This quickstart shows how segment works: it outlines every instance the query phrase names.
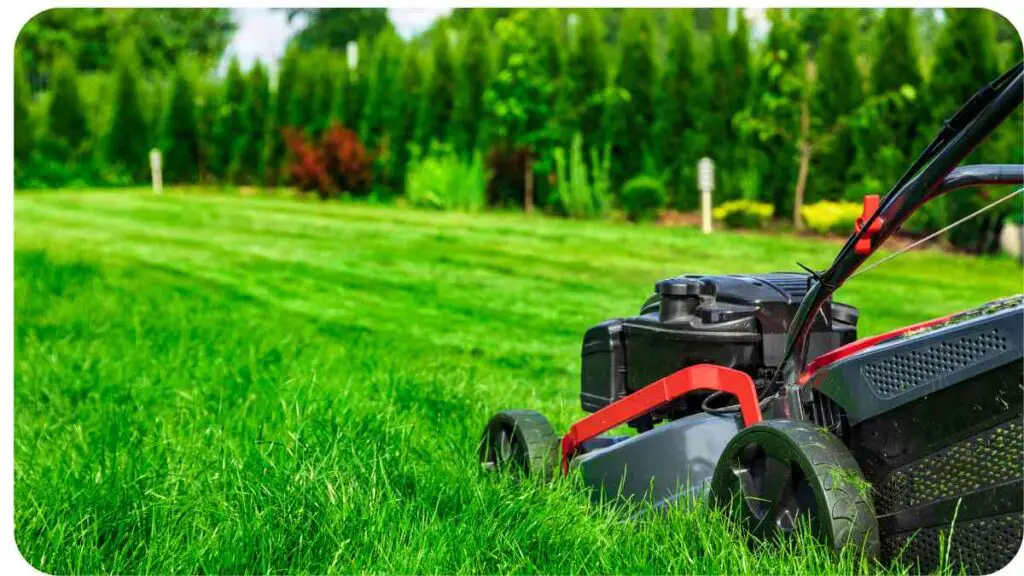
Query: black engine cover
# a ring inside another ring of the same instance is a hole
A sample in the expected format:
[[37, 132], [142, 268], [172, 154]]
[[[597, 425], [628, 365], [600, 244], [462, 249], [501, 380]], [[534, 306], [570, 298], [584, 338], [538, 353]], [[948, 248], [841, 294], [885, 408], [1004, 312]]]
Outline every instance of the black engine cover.
[[[809, 275], [801, 273], [775, 273], [766, 275], [680, 276], [657, 282], [654, 295], [644, 304], [640, 316], [610, 320], [590, 329], [584, 336], [582, 355], [581, 402], [584, 410], [595, 411], [620, 397], [690, 365], [710, 363], [744, 371], [756, 378], [780, 365], [784, 352], [789, 324], [808, 288]], [[809, 342], [809, 354], [813, 357], [856, 339], [857, 310], [852, 307], [832, 302], [815, 322]], [[691, 413], [682, 401], [672, 406], [675, 413]]]

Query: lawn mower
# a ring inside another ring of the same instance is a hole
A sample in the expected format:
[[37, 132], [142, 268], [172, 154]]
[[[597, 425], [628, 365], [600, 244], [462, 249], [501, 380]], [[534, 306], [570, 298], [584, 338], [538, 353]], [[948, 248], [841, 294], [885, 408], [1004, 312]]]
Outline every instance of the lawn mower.
[[[661, 507], [706, 495], [714, 505], [732, 507], [756, 543], [787, 536], [803, 524], [835, 551], [849, 545], [885, 563], [897, 558], [926, 572], [936, 567], [943, 549], [951, 562], [971, 572], [988, 573], [1007, 565], [1019, 550], [1024, 532], [1024, 296], [1019, 295], [875, 336], [857, 339], [858, 309], [834, 300], [833, 295], [918, 208], [950, 191], [982, 185], [1024, 184], [1023, 165], [958, 165], [1020, 105], [1024, 91], [1024, 65], [1018, 64], [975, 94], [944, 123], [940, 133], [884, 197], [867, 196], [855, 229], [827, 270], [747, 275], [683, 275], [659, 281], [637, 316], [608, 320], [586, 331], [582, 343], [581, 405], [589, 414], [558, 437], [545, 417], [531, 410], [500, 411], [486, 425], [478, 454], [485, 469], [532, 475], [580, 474], [597, 499], [637, 499]], [[608, 434], [624, 424], [635, 430], [634, 434]], [[986, 207], [1020, 194], [1020, 189]]]

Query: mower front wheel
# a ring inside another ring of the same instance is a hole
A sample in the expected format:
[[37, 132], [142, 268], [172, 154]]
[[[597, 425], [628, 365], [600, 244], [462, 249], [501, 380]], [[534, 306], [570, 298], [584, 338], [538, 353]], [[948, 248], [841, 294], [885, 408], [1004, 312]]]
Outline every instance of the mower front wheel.
[[554, 477], [559, 461], [559, 439], [548, 420], [541, 414], [528, 410], [510, 410], [499, 412], [492, 417], [485, 428], [480, 446], [480, 459], [482, 467], [485, 471], [493, 471], [520, 476], [536, 475], [546, 480]]
[[847, 545], [860, 547], [868, 558], [876, 558], [879, 547], [878, 525], [869, 494], [870, 487], [864, 479], [857, 463], [845, 445], [833, 434], [811, 423], [791, 420], [769, 420], [742, 430], [727, 445], [716, 467], [711, 486], [711, 497], [714, 504], [724, 507], [734, 506], [749, 531], [760, 540], [772, 539], [792, 533], [802, 521], [817, 538], [837, 552]]

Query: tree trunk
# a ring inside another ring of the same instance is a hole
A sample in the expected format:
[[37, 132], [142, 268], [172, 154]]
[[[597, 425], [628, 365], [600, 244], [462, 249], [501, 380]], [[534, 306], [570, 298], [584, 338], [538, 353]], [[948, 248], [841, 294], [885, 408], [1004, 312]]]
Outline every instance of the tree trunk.
[[801, 209], [803, 205], [808, 177], [810, 163], [813, 150], [810, 131], [810, 101], [814, 77], [813, 62], [808, 59], [806, 71], [806, 82], [805, 93], [801, 103], [800, 134], [799, 141], [800, 159], [793, 206], [793, 226], [798, 232], [804, 228], [801, 214]]
[[525, 168], [524, 199], [524, 210], [528, 213], [532, 213], [534, 209], [533, 195], [534, 191], [534, 181], [533, 160], [532, 155], [526, 155]]
[[803, 223], [801, 213], [801, 209], [804, 201], [807, 179], [808, 181], [809, 166], [812, 155], [812, 148], [806, 141], [801, 144], [799, 169], [795, 192], [794, 203], [793, 220], [794, 228], [799, 231], [803, 229]]

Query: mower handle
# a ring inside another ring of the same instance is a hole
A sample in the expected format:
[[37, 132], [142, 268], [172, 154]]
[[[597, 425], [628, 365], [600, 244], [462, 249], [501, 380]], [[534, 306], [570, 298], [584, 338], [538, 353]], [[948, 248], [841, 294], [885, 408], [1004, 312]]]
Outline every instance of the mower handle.
[[1019, 185], [1024, 184], [1024, 165], [1014, 164], [983, 164], [962, 166], [952, 170], [932, 192], [926, 201], [951, 191], [974, 186], [985, 185]]

